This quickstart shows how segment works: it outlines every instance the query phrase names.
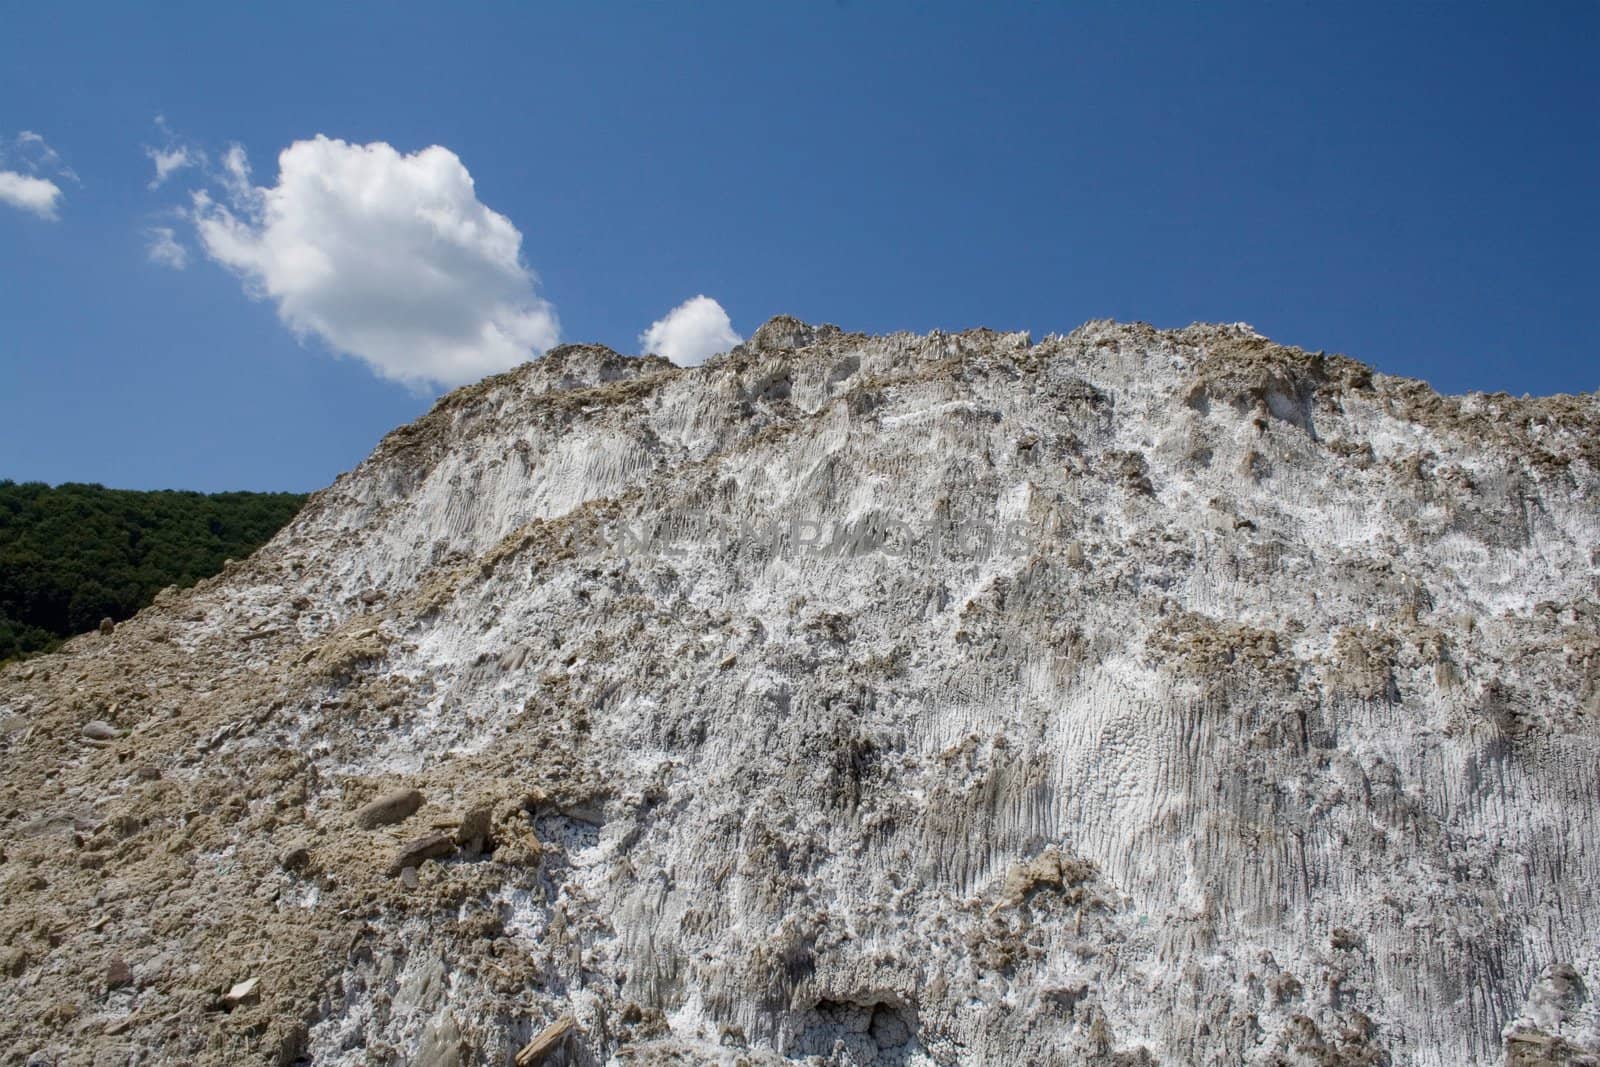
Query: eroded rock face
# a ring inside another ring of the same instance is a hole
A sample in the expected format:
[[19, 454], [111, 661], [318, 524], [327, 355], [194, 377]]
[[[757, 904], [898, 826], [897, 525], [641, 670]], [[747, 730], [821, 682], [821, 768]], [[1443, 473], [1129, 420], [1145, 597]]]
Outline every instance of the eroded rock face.
[[1591, 991], [1600, 987], [1600, 401], [1439, 395], [1352, 362], [1275, 346], [1243, 326], [1161, 331], [1099, 322], [1040, 342], [994, 331], [872, 338], [784, 319], [693, 372], [579, 345], [452, 394], [325, 491], [261, 553], [121, 624], [0, 676], [0, 1044], [19, 1062], [126, 1057], [204, 1063], [514, 1062], [936, 1064], [1458, 1064], [1586, 1062], [1600, 1050]]

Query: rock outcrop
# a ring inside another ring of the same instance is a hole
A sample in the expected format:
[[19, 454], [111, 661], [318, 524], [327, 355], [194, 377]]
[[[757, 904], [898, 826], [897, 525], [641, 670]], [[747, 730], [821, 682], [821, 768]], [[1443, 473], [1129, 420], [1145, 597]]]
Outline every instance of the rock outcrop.
[[1238, 325], [1177, 330], [1099, 323], [1041, 341], [991, 331], [874, 338], [780, 318], [743, 346], [692, 371], [579, 345], [451, 394], [321, 494], [265, 549], [117, 626], [0, 674], [0, 1039], [6, 1062], [826, 1064], [1580, 1064], [1600, 1050], [1600, 470], [1600, 397], [1444, 396], [1345, 359], [1281, 347]]

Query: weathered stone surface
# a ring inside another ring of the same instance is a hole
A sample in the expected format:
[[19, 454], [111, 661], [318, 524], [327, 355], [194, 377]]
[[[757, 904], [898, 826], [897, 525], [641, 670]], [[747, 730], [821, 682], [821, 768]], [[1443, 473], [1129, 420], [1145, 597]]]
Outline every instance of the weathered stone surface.
[[465, 1047], [461, 1032], [453, 1013], [447, 1006], [431, 1021], [425, 1031], [414, 1063], [416, 1067], [463, 1067]]
[[0, 946], [0, 975], [13, 978], [20, 977], [27, 968], [29, 961], [28, 953], [22, 948], [17, 946]]

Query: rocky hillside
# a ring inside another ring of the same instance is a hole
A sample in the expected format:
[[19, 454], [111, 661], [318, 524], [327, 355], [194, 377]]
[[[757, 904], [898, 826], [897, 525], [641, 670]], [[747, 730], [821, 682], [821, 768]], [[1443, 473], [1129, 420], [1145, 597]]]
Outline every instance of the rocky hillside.
[[579, 345], [452, 394], [321, 494], [261, 552], [117, 627], [0, 674], [0, 1046], [10, 1063], [627, 1064], [1582, 1064], [1600, 1051], [1600, 397], [1444, 396], [1345, 359], [1277, 346], [1240, 325], [1169, 331], [1099, 322], [1043, 341], [991, 332], [869, 337], [777, 318], [736, 351], [692, 371]]

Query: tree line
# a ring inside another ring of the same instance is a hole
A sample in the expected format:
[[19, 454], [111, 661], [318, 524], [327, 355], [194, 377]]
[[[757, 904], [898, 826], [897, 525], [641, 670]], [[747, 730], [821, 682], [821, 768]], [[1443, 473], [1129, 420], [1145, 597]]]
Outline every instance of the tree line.
[[273, 536], [298, 512], [307, 497], [289, 493], [153, 491], [114, 490], [95, 484], [69, 483], [54, 487], [41, 483], [0, 480], [0, 661], [54, 649], [66, 637], [92, 629], [106, 616], [118, 622], [132, 616], [168, 585], [186, 586], [220, 571], [225, 560], [244, 558]]

